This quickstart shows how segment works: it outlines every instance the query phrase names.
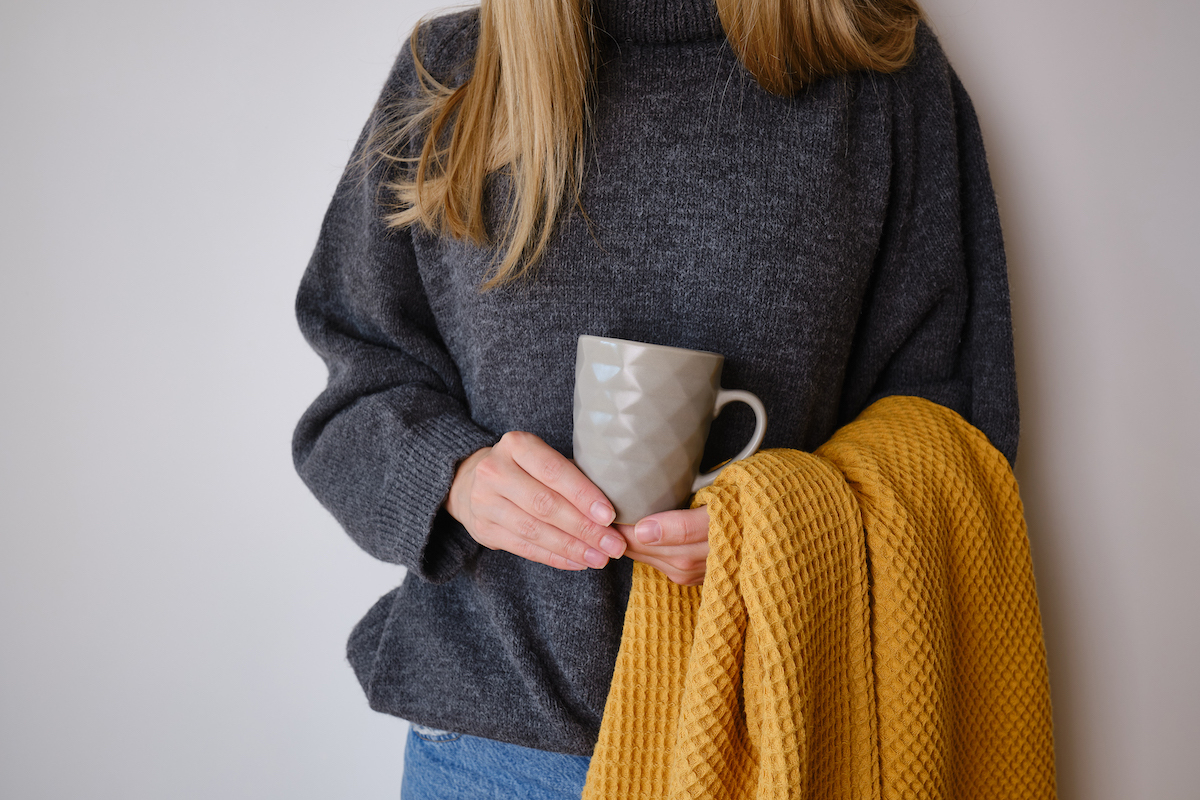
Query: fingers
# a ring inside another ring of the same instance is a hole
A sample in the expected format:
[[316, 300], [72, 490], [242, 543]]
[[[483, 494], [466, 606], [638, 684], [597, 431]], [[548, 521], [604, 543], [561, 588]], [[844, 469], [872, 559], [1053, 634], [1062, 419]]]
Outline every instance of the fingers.
[[588, 546], [581, 541], [527, 514], [513, 503], [501, 500], [498, 506], [489, 516], [496, 520], [484, 523], [475, 539], [490, 549], [505, 550], [526, 559], [563, 569], [578, 570], [603, 567], [609, 559], [604, 554]]
[[[628, 542], [627, 556], [647, 564], [662, 572], [673, 582], [682, 585], [700, 585], [705, 578], [708, 552], [708, 514], [705, 506], [696, 509], [662, 512], [639, 521], [636, 526], [616, 526]], [[642, 541], [643, 534], [656, 540], [648, 544]]]
[[705, 558], [675, 556], [665, 557], [660, 557], [655, 554], [630, 548], [627, 552], [627, 556], [633, 560], [642, 562], [664, 574], [668, 579], [677, 584], [686, 586], [703, 584], [706, 574], [706, 562]]
[[460, 464], [447, 501], [447, 509], [465, 526], [472, 537], [488, 548], [508, 551], [522, 557], [562, 569], [603, 568], [611, 557], [620, 557], [626, 550], [626, 540], [608, 526], [616, 514], [605, 496], [572, 463], [533, 434], [516, 432], [505, 435], [495, 446], [478, 451]]
[[501, 439], [509, 445], [514, 461], [532, 477], [564, 498], [580, 513], [602, 528], [611, 525], [615, 517], [615, 511], [605, 495], [571, 462], [535, 435], [522, 432], [511, 432]]
[[608, 563], [608, 555], [591, 547], [584, 541], [563, 531], [557, 527], [529, 514], [515, 503], [506, 502], [500, 517], [500, 524], [516, 547], [504, 548], [523, 556], [518, 550], [531, 546], [555, 553], [572, 562], [594, 568], [602, 568]]
[[639, 543], [647, 545], [669, 546], [690, 544], [708, 540], [709, 519], [706, 507], [701, 506], [694, 509], [666, 511], [649, 516], [637, 522], [633, 534]]
[[615, 517], [614, 509], [602, 492], [571, 462], [533, 434], [515, 432], [506, 435], [501, 441], [518, 469], [497, 480], [505, 480], [505, 495], [529, 515], [554, 527], [613, 558], [624, 555], [626, 541], [608, 528]]

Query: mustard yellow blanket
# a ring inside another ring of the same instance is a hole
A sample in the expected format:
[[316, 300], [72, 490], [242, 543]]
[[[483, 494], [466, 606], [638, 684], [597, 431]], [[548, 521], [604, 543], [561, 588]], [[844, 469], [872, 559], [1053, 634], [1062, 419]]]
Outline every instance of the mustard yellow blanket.
[[895, 397], [880, 400], [813, 454], [787, 450], [766, 451], [732, 465], [694, 502], [707, 503], [712, 521], [707, 575], [704, 587], [677, 587], [656, 571], [637, 563], [617, 665], [584, 795], [587, 800], [618, 798], [1004, 798], [1037, 799], [1055, 796], [1049, 692], [1043, 640], [1021, 503], [1009, 465], [983, 435], [952, 411], [919, 398]]

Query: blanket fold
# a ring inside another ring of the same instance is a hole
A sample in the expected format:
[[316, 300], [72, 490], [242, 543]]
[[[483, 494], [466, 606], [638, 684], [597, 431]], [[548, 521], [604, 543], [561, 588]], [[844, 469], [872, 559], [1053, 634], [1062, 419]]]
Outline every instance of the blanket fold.
[[887, 397], [875, 403], [813, 454], [789, 450], [765, 451], [731, 466], [694, 500], [710, 508], [710, 550], [704, 587], [681, 587], [637, 563], [617, 664], [584, 794], [585, 800], [617, 798], [1052, 798], [1055, 793], [1048, 676], [1027, 536], [1015, 479], [1004, 456], [956, 413], [918, 397]]

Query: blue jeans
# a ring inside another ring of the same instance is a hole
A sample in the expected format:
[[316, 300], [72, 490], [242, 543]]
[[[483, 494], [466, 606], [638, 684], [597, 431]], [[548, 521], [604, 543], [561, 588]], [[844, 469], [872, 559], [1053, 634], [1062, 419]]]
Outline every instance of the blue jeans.
[[401, 800], [537, 800], [579, 800], [590, 761], [588, 757], [559, 754], [420, 726], [412, 724], [406, 745], [401, 790]]

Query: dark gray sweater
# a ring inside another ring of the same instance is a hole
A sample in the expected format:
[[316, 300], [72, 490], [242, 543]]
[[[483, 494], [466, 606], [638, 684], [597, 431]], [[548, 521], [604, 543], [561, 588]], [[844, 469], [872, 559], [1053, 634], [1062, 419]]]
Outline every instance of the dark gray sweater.
[[[815, 448], [878, 396], [919, 395], [959, 411], [1012, 460], [1018, 429], [1006, 270], [996, 209], [973, 108], [930, 31], [922, 26], [913, 63], [894, 76], [863, 73], [821, 81], [791, 99], [768, 95], [737, 63], [706, 0], [601, 0], [602, 58], [583, 203], [593, 230], [575, 213], [566, 213], [534, 281], [484, 293], [476, 290], [495, 253], [419, 230], [389, 231], [380, 223], [378, 169], [364, 180], [351, 168], [336, 191], [297, 299], [300, 328], [330, 368], [329, 384], [298, 424], [293, 451], [300, 475], [360, 546], [375, 557], [409, 567], [406, 581], [371, 609], [350, 637], [348, 655], [373, 708], [428, 725], [564, 753], [591, 754], [619, 643], [632, 563], [624, 558], [599, 571], [565, 572], [479, 547], [441, 507], [458, 462], [510, 430], [530, 431], [570, 456], [574, 351], [579, 334], [597, 334], [719, 352], [726, 356], [723, 385], [751, 390], [763, 399], [771, 418], [764, 447]], [[460, 81], [469, 70], [478, 16], [467, 11], [428, 22], [423, 41], [427, 65], [447, 82]], [[705, 465], [733, 454], [746, 438], [750, 419], [728, 411], [713, 426]], [[386, 83], [381, 108], [414, 94], [414, 66], [406, 47]], [[498, 178], [490, 202], [504, 195]]]

